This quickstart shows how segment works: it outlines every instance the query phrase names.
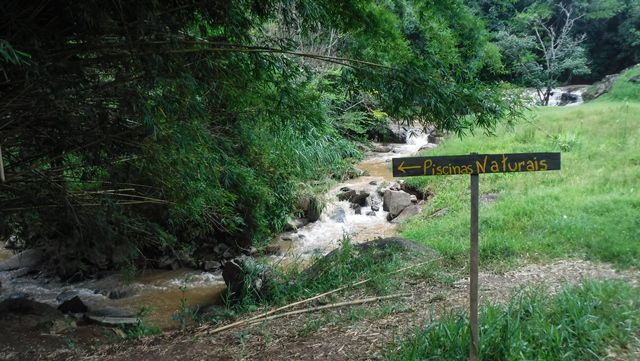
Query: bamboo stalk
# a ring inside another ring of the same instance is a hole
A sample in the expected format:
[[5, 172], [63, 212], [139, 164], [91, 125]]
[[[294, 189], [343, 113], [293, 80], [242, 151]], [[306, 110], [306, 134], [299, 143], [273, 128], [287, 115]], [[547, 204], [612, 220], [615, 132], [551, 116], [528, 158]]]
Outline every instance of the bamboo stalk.
[[[247, 319], [242, 320], [204, 332], [207, 334], [214, 334], [229, 329], [245, 324], [251, 323], [255, 321], [263, 318], [286, 309], [318, 299], [338, 292], [351, 287], [355, 287], [371, 281], [371, 278], [370, 278], [351, 284], [342, 286], [332, 290], [300, 301], [294, 302], [270, 311], [265, 312]], [[438, 257], [433, 259], [408, 266], [402, 268], [388, 273], [385, 275], [390, 275], [404, 271], [442, 259], [442, 257]], [[205, 330], [209, 328], [208, 325], [200, 328], [200, 330]]]
[[297, 314], [307, 313], [314, 312], [326, 309], [336, 308], [346, 306], [355, 305], [390, 299], [403, 297], [407, 297], [413, 295], [410, 293], [402, 293], [398, 294], [383, 296], [373, 297], [362, 299], [356, 299], [358, 300], [340, 302], [326, 305], [314, 307], [291, 311], [267, 317], [250, 322], [249, 325], [253, 325], [262, 322]]
[[5, 177], [3, 160], [2, 151], [1, 146], [0, 145], [0, 180], [3, 184], [5, 181]]

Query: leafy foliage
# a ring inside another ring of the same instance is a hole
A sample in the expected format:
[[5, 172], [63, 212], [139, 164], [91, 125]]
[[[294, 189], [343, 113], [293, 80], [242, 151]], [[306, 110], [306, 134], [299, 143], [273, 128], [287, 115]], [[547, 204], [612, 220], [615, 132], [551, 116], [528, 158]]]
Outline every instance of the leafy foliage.
[[[300, 182], [342, 176], [360, 155], [353, 141], [363, 140], [388, 120], [375, 116], [381, 112], [398, 121], [419, 121], [462, 133], [477, 128], [491, 130], [499, 119], [515, 111], [496, 85], [478, 80], [496, 66], [481, 23], [459, 0], [450, 2], [428, 1], [232, 1], [158, 0], [69, 3], [65, 1], [27, 0], [0, 4], [1, 67], [5, 79], [0, 85], [0, 131], [7, 181], [0, 185], [0, 234], [19, 234], [30, 247], [45, 246], [59, 256], [51, 258], [61, 275], [84, 274], [116, 264], [130, 267], [133, 260], [153, 260], [162, 254], [203, 253], [221, 241], [242, 249], [267, 238], [280, 227], [295, 205]], [[334, 41], [318, 41], [316, 34], [335, 34]]]
[[[558, 79], [563, 82], [592, 82], [602, 79], [605, 75], [613, 74], [640, 62], [640, 3], [636, 0], [473, 0], [468, 3], [486, 22], [493, 41], [498, 47], [503, 57], [503, 68], [499, 77], [528, 86], [533, 86], [531, 73], [540, 70], [535, 65], [541, 63], [536, 59], [543, 54], [535, 47], [536, 39], [533, 25], [538, 18], [548, 27], [556, 27], [564, 21], [563, 9], [573, 9], [578, 16], [570, 34], [573, 39], [584, 36], [584, 40], [572, 55], [566, 58], [574, 61], [566, 64]], [[590, 71], [584, 71], [583, 66], [588, 66]]]

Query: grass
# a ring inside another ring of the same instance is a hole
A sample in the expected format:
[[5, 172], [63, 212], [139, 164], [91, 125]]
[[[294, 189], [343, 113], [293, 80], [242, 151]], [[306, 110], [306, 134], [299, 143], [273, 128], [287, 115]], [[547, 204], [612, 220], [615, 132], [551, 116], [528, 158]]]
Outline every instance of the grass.
[[640, 85], [633, 86], [629, 81], [631, 77], [640, 75], [640, 65], [637, 65], [622, 73], [617, 80], [615, 86], [602, 98], [604, 99], [622, 101], [638, 101], [640, 98]]
[[[481, 313], [480, 348], [480, 360], [602, 360], [608, 351], [624, 351], [631, 343], [640, 326], [640, 290], [625, 283], [608, 281], [610, 282], [587, 283], [581, 286], [566, 289], [556, 296], [550, 296], [533, 288], [516, 296], [509, 306], [492, 305], [484, 306]], [[394, 346], [388, 356], [389, 360], [468, 360], [469, 330], [468, 321], [464, 313], [448, 315], [418, 331], [415, 337], [400, 342]]]
[[[526, 119], [512, 127], [505, 126], [497, 130], [495, 136], [481, 135], [451, 139], [428, 154], [435, 155], [467, 154], [471, 152], [492, 153], [562, 151], [562, 170], [551, 172], [492, 174], [480, 176], [480, 194], [498, 193], [498, 200], [494, 203], [480, 205], [480, 254], [483, 263], [495, 266], [516, 261], [523, 258], [535, 261], [552, 258], [574, 256], [611, 262], [623, 267], [640, 267], [640, 133], [640, 96], [633, 102], [623, 100], [639, 91], [640, 85], [622, 81], [608, 95], [593, 102], [574, 107], [536, 108], [526, 113]], [[468, 253], [469, 211], [469, 178], [462, 176], [408, 178], [407, 182], [415, 186], [428, 189], [436, 195], [426, 206], [426, 212], [402, 225], [401, 236], [415, 240], [435, 249], [456, 263], [464, 264]], [[447, 215], [440, 217], [427, 217], [440, 208], [449, 208]], [[622, 80], [629, 78], [630, 74], [623, 74]], [[640, 67], [631, 71], [640, 73]]]
[[[349, 239], [345, 238], [340, 247], [325, 257], [317, 258], [310, 267], [304, 269], [301, 263], [295, 262], [287, 267], [271, 267], [271, 276], [265, 292], [257, 292], [251, 289], [245, 289], [245, 298], [233, 306], [234, 310], [239, 313], [255, 311], [259, 306], [273, 306], [282, 305], [322, 293], [366, 279], [371, 279], [364, 286], [368, 291], [375, 294], [386, 294], [396, 289], [398, 285], [395, 281], [398, 277], [404, 277], [408, 276], [433, 279], [435, 283], [441, 278], [446, 279], [446, 275], [440, 274], [436, 262], [424, 264], [398, 274], [391, 273], [412, 263], [426, 260], [419, 255], [412, 254], [400, 248], [392, 246], [364, 250], [350, 243]], [[255, 266], [257, 273], [264, 268], [260, 263]], [[253, 278], [251, 270], [247, 270], [249, 279]], [[252, 282], [245, 282], [247, 286]]]

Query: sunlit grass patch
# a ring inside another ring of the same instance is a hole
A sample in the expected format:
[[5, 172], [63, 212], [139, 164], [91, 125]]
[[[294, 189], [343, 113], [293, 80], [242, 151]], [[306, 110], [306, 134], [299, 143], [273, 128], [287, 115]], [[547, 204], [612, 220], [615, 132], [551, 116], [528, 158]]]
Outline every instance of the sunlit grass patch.
[[[562, 152], [562, 170], [549, 172], [497, 174], [480, 175], [480, 194], [498, 193], [497, 202], [480, 204], [480, 253], [483, 262], [501, 263], [510, 262], [524, 257], [534, 260], [570, 256], [576, 256], [612, 262], [622, 266], [640, 266], [640, 122], [636, 115], [640, 113], [640, 103], [599, 101], [575, 107], [537, 108], [528, 112], [524, 120], [512, 127], [501, 127], [494, 136], [479, 135], [462, 138], [452, 138], [428, 154], [443, 155], [477, 153], [507, 153], [553, 151]], [[413, 185], [429, 189], [436, 195], [426, 206], [426, 212], [405, 224], [401, 230], [401, 236], [419, 241], [457, 262], [465, 262], [468, 252], [469, 212], [469, 178], [464, 176], [445, 176], [441, 177], [417, 177], [406, 180]], [[447, 215], [440, 217], [428, 217], [431, 213], [442, 208], [449, 208]]]

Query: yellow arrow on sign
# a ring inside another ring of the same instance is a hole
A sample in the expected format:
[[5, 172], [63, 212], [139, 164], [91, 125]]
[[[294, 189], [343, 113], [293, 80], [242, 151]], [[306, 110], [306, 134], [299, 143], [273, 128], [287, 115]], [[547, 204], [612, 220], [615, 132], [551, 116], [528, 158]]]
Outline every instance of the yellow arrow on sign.
[[406, 173], [406, 170], [409, 169], [413, 169], [422, 168], [422, 166], [404, 166], [404, 161], [402, 161], [398, 168], [398, 170], [404, 173]]

